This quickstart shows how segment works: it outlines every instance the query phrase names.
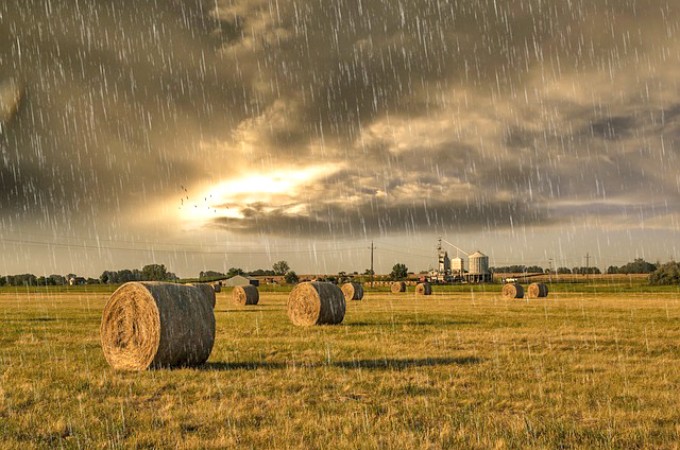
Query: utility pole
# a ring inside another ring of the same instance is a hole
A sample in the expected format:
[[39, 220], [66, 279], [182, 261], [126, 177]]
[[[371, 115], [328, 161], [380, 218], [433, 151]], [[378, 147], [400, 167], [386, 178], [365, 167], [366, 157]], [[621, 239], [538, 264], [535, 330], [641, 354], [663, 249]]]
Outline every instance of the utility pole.
[[590, 256], [588, 252], [585, 257], [586, 259], [586, 268], [587, 268], [591, 267], [589, 265]]
[[371, 288], [375, 287], [374, 286], [374, 251], [376, 247], [374, 245], [373, 241], [371, 241], [371, 246], [369, 247], [371, 251], [371, 260], [370, 264], [371, 278]]

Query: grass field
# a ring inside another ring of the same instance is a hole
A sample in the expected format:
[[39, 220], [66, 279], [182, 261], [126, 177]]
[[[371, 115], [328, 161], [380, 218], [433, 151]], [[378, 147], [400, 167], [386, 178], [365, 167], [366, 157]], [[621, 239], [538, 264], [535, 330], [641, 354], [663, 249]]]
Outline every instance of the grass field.
[[293, 328], [285, 315], [286, 292], [263, 292], [258, 306], [245, 308], [232, 305], [229, 292], [218, 294], [216, 344], [208, 363], [202, 368], [148, 371], [135, 374], [110, 370], [100, 350], [98, 328], [108, 292], [5, 292], [0, 295], [0, 448], [325, 448], [678, 448], [680, 435], [680, 295], [676, 287], [649, 292], [625, 292], [624, 287], [555, 285], [547, 299], [510, 301], [501, 299], [497, 287], [437, 290], [429, 297], [369, 292], [363, 301], [349, 303], [343, 325], [311, 328]]

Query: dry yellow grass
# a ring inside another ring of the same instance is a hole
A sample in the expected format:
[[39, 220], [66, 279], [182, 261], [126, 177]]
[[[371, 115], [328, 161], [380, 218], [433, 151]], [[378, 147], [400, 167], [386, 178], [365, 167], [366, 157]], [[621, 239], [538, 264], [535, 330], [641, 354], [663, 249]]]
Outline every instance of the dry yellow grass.
[[677, 408], [680, 378], [680, 296], [676, 293], [608, 295], [551, 292], [547, 299], [504, 301], [499, 293], [436, 293], [431, 296], [405, 298], [367, 292], [363, 301], [349, 303], [342, 326], [294, 327], [286, 316], [286, 294], [263, 293], [259, 304], [248, 310], [233, 305], [227, 293], [217, 294], [217, 340], [208, 364], [202, 368], [152, 371], [138, 373], [116, 372], [108, 367], [99, 348], [98, 324], [107, 295], [0, 295], [0, 448], [86, 447], [290, 448], [677, 448], [680, 437], [680, 413]]

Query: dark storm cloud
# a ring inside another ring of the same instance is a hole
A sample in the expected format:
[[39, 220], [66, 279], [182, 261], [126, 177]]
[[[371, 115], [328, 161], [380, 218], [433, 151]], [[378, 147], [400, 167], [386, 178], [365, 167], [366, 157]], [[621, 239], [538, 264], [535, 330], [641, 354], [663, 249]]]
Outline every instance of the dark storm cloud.
[[[117, 212], [123, 205], [162, 193], [201, 173], [201, 165], [191, 158], [199, 135], [230, 136], [230, 127], [245, 115], [244, 87], [234, 83], [233, 70], [220, 63], [216, 50], [229, 36], [228, 30], [210, 17], [202, 2], [169, 2], [129, 1], [95, 2], [75, 0], [39, 1], [4, 1], [0, 6], [0, 83], [12, 80], [22, 87], [23, 95], [10, 120], [3, 105], [3, 131], [0, 141], [3, 193], [0, 200], [3, 212], [16, 212], [33, 220], [51, 210], [52, 216], [64, 208], [76, 217], [93, 210]], [[12, 93], [2, 88], [2, 105]]]
[[[555, 225], [576, 215], [598, 215], [596, 205], [638, 204], [669, 199], [674, 206], [679, 195], [680, 93], [676, 81], [680, 75], [680, 6], [672, 0], [587, 0], [434, 1], [350, 0], [314, 2], [254, 0], [98, 2], [60, 0], [49, 2], [16, 0], [0, 4], [0, 99], [3, 211], [25, 217], [67, 217], [80, 211], [121, 211], [126, 205], [169, 197], [178, 186], [204, 182], [210, 173], [219, 179], [281, 167], [304, 167], [330, 163], [344, 168], [304, 186], [300, 198], [235, 205], [244, 218], [217, 218], [212, 225], [241, 231], [292, 234], [354, 233], [507, 227], [523, 224]], [[602, 207], [602, 217], [615, 222], [615, 210], [625, 216], [630, 210]]]
[[264, 211], [264, 204], [248, 205], [242, 209], [243, 219], [217, 218], [210, 222], [211, 227], [239, 232], [251, 233], [255, 230], [270, 235], [297, 237], [307, 235], [330, 238], [368, 238], [372, 236], [396, 233], [417, 233], [425, 229], [439, 231], [454, 228], [461, 230], [481, 229], [487, 231], [499, 228], [507, 228], [548, 222], [546, 212], [536, 208], [529, 210], [524, 204], [517, 202], [499, 203], [489, 202], [470, 204], [454, 199], [444, 202], [421, 202], [408, 205], [386, 205], [379, 201], [361, 204], [354, 207], [338, 204], [313, 204], [305, 215], [292, 215], [286, 212], [285, 207]]

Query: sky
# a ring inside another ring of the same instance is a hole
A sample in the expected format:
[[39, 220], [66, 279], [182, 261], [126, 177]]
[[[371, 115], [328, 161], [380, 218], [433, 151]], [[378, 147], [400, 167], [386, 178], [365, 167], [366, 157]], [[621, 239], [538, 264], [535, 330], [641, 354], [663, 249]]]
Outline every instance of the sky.
[[[386, 274], [397, 261], [418, 272], [436, 266], [436, 248], [440, 237], [469, 253], [479, 250], [490, 256], [490, 265], [522, 264], [543, 266], [621, 265], [640, 257], [653, 262], [677, 258], [680, 247], [680, 3], [675, 0], [296, 0], [111, 0], [6, 0], [0, 3], [0, 274], [75, 274], [97, 277], [103, 272], [158, 263], [181, 276], [196, 276], [200, 271], [267, 268], [283, 259], [298, 273], [364, 272], [370, 265], [370, 242], [375, 242], [375, 271]], [[444, 244], [452, 257], [461, 253]]]

